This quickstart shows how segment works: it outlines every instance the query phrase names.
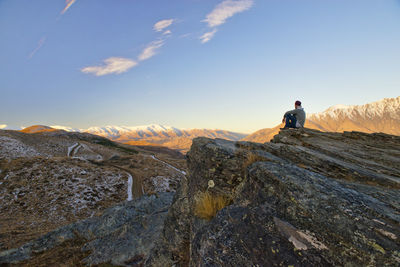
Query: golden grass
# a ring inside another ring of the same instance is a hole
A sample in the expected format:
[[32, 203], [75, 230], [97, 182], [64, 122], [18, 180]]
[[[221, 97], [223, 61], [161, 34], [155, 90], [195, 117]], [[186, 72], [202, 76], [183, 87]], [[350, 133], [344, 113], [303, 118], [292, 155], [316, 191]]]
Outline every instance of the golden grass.
[[195, 200], [194, 212], [195, 216], [196, 216], [203, 219], [210, 220], [214, 217], [218, 211], [230, 204], [231, 200], [227, 196], [210, 194], [212, 193], [209, 192], [204, 192], [199, 194], [197, 198]]
[[251, 152], [249, 153], [248, 153], [245, 161], [244, 162], [244, 168], [246, 168], [252, 164], [256, 162], [264, 161], [268, 161], [269, 160], [262, 156], [252, 152]]

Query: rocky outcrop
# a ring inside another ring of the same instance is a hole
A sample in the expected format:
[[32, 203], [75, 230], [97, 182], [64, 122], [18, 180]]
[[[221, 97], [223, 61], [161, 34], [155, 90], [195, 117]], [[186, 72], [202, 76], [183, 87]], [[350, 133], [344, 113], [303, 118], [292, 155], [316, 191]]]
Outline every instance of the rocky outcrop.
[[137, 200], [125, 202], [106, 210], [102, 216], [92, 218], [62, 227], [43, 236], [16, 249], [0, 252], [0, 263], [17, 263], [25, 260], [30, 267], [29, 259], [43, 253], [70, 240], [84, 240], [82, 248], [82, 251], [89, 251], [88, 255], [82, 262], [91, 265], [102, 263], [109, 263], [120, 266], [140, 266], [147, 257], [153, 247], [155, 242], [159, 237], [163, 227], [164, 220], [173, 197], [172, 193], [160, 193], [159, 195], [145, 196]]
[[[189, 231], [183, 232], [190, 241], [190, 266], [271, 266], [275, 265], [298, 266], [327, 266], [332, 265], [377, 266], [390, 265], [395, 266], [400, 264], [400, 217], [399, 213], [400, 157], [400, 138], [383, 134], [343, 133], [324, 133], [306, 129], [281, 131], [272, 143], [260, 144], [200, 138], [194, 140], [188, 159], [190, 173], [187, 183], [187, 192], [175, 199], [188, 198], [187, 203], [175, 203], [171, 206], [188, 205], [189, 217], [186, 221]], [[218, 212], [215, 218], [208, 221], [196, 216], [196, 198], [205, 190], [214, 196], [223, 195], [232, 198], [231, 204]], [[176, 238], [170, 247], [177, 246]]]
[[[92, 249], [92, 254], [84, 262], [92, 264], [110, 261], [128, 266], [216, 266], [399, 266], [400, 259], [400, 137], [381, 134], [367, 134], [355, 132], [327, 133], [307, 129], [297, 130], [283, 130], [269, 143], [232, 142], [220, 139], [196, 138], [187, 156], [189, 173], [181, 182], [169, 207], [169, 201], [162, 201], [164, 197], [156, 198], [142, 197], [137, 203], [148, 202], [146, 212], [123, 219], [126, 225], [135, 225], [135, 230], [127, 230], [128, 235], [120, 228], [105, 238], [101, 235], [91, 236], [94, 240], [82, 249]], [[24, 251], [40, 248], [47, 245], [40, 239], [19, 249], [1, 253], [0, 262], [8, 262]], [[88, 220], [92, 222], [99, 220], [105, 222], [123, 220], [119, 215], [108, 212], [100, 218]], [[88, 229], [103, 229], [94, 227], [86, 227], [80, 233], [92, 233]], [[120, 213], [124, 214], [127, 207], [117, 206]], [[86, 223], [75, 224], [74, 229], [81, 229]], [[152, 201], [161, 201], [162, 205], [151, 206]], [[53, 238], [63, 236], [55, 233], [47, 235]], [[138, 209], [142, 211], [142, 204], [132, 204]], [[151, 219], [145, 219], [140, 216], [154, 216], [158, 217]], [[143, 230], [149, 235], [139, 235]], [[120, 223], [118, 227], [130, 227]], [[145, 221], [147, 227], [140, 228]]]

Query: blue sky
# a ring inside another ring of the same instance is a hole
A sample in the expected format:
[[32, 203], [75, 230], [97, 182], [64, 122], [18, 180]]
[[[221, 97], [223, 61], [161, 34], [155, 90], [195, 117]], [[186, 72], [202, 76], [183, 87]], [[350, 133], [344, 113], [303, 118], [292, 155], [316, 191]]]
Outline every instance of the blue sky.
[[306, 112], [318, 112], [336, 104], [362, 104], [386, 97], [400, 96], [400, 0], [169, 0], [0, 0], [0, 124], [29, 125], [35, 124], [60, 125], [81, 128], [92, 126], [119, 125], [131, 126], [155, 123], [184, 128], [217, 128], [250, 133], [259, 129], [277, 125], [285, 111], [292, 108], [295, 100], [302, 100]]

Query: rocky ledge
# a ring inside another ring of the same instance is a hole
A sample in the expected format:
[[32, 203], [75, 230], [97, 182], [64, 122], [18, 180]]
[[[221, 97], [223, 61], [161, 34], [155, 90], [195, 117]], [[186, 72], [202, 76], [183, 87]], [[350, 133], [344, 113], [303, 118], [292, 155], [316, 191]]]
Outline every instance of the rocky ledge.
[[[399, 266], [400, 259], [400, 137], [381, 134], [367, 134], [356, 132], [334, 133], [324, 133], [314, 130], [305, 129], [301, 130], [283, 130], [269, 143], [230, 142], [225, 140], [200, 138], [195, 139], [188, 155], [189, 177], [183, 181], [168, 215], [170, 224], [164, 230], [165, 242], [155, 248], [148, 262], [159, 266], [170, 266], [177, 263], [193, 266], [366, 266]], [[220, 198], [227, 199], [225, 207], [211, 219], [204, 215], [204, 202], [220, 202]], [[211, 197], [203, 199], [206, 191]], [[177, 252], [176, 247], [184, 248]]]
[[[303, 129], [299, 130], [283, 130], [269, 143], [232, 142], [220, 139], [196, 138], [187, 156], [189, 171], [187, 179], [183, 179], [170, 205], [170, 196], [152, 197], [145, 196], [129, 204], [119, 205], [117, 213], [107, 212], [102, 217], [76, 223], [74, 229], [84, 229], [78, 233], [93, 242], [82, 246], [82, 250], [89, 250], [93, 253], [84, 262], [88, 264], [97, 264], [104, 262], [128, 266], [334, 266], [400, 266], [400, 137], [381, 134], [365, 134], [356, 132], [334, 133], [323, 133], [315, 130]], [[25, 255], [23, 259], [29, 260], [33, 250], [43, 251], [50, 242], [44, 240], [64, 241], [55, 235], [57, 231], [18, 249], [0, 253], [0, 263], [17, 262], [18, 256]], [[108, 235], [99, 230], [109, 222], [124, 220]], [[139, 212], [125, 218], [124, 211], [133, 208]], [[159, 201], [152, 212], [147, 208], [144, 213], [141, 207], [151, 207], [152, 201]], [[64, 227], [69, 236], [75, 233]]]

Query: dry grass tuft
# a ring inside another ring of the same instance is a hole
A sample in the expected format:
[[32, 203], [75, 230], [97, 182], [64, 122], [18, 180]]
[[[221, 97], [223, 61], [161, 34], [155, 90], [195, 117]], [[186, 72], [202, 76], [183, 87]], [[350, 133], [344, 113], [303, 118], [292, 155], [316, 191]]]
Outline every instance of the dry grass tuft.
[[246, 168], [252, 164], [256, 162], [264, 161], [268, 161], [268, 159], [258, 154], [251, 152], [249, 154], [248, 152], [246, 159], [244, 163], [244, 168]]
[[194, 213], [197, 217], [208, 220], [210, 220], [215, 216], [217, 212], [231, 203], [231, 199], [226, 196], [220, 195], [214, 195], [209, 192], [204, 192], [199, 194], [195, 202]]

